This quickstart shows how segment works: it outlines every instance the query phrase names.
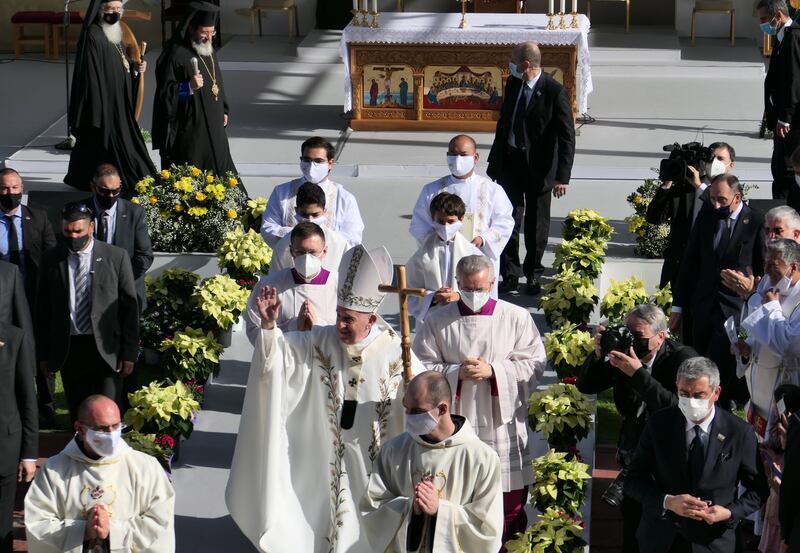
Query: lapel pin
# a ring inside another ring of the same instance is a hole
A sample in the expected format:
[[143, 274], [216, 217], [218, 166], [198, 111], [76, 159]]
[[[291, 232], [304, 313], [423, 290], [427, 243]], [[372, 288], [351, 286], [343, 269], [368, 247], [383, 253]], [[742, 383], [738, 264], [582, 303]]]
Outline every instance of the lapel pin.
[[0, 348], [5, 347], [5, 342], [0, 341]]
[[749, 224], [749, 218], [745, 218], [744, 220], [743, 218], [743, 224]]
[[718, 433], [717, 438], [720, 442], [724, 442], [726, 438], [726, 436], [720, 433]]
[[102, 261], [102, 257], [97, 257], [95, 261], [97, 262], [101, 262]]

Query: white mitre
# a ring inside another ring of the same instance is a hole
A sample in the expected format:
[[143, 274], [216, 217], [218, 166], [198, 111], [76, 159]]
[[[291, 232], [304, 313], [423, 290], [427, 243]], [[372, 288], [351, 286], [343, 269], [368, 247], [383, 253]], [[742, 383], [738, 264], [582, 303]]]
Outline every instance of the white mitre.
[[339, 267], [339, 273], [338, 306], [364, 313], [374, 313], [380, 305], [386, 294], [379, 291], [379, 285], [384, 284], [391, 285], [393, 278], [393, 266], [391, 257], [387, 249], [382, 246], [367, 252], [363, 245], [358, 245], [345, 252]]

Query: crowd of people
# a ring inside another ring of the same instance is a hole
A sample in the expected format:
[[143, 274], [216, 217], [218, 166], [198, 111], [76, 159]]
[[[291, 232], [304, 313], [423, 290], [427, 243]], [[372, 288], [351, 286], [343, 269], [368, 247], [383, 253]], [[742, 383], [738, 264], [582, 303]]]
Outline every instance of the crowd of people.
[[[479, 156], [474, 138], [457, 134], [446, 147], [447, 175], [422, 187], [408, 229], [418, 248], [407, 264], [409, 286], [426, 291], [409, 306], [416, 323], [407, 382], [402, 337], [378, 313], [394, 275], [391, 254], [383, 247], [368, 249], [357, 197], [330, 178], [336, 152], [327, 140], [314, 136], [302, 143], [298, 178], [274, 187], [262, 219], [261, 235], [273, 249], [273, 266], [256, 284], [245, 310], [246, 333], [254, 349], [225, 501], [241, 532], [261, 551], [461, 551], [495, 553], [528, 524], [525, 508], [534, 479], [527, 399], [542, 379], [547, 355], [531, 314], [499, 294], [540, 294], [552, 199], [568, 192], [575, 147], [572, 111], [564, 88], [542, 71], [538, 46], [524, 42], [513, 49], [503, 103], [485, 177], [475, 172]], [[767, 93], [776, 125], [775, 194], [790, 201], [762, 215], [744, 201], [731, 144], [714, 143], [712, 160], [690, 168], [680, 181], [664, 182], [648, 208], [648, 220], [672, 225], [661, 279], [675, 288], [671, 317], [649, 303], [632, 308], [623, 322], [633, 344], [622, 351], [604, 348], [605, 325], [595, 328], [595, 348], [580, 369], [576, 386], [587, 395], [610, 389], [622, 420], [617, 441], [620, 476], [602, 498], [622, 508], [624, 552], [740, 551], [740, 523], [752, 518], [762, 553], [800, 552], [800, 510], [791, 497], [799, 491], [800, 215], [790, 206], [795, 174], [800, 175], [800, 149], [787, 155], [794, 113], [781, 105], [785, 66], [770, 66]], [[156, 460], [127, 446], [121, 437], [126, 392], [135, 388], [139, 318], [146, 301], [142, 280], [154, 259], [143, 209], [124, 199], [126, 189], [155, 170], [133, 144], [141, 140], [125, 89], [147, 66], [127, 59], [119, 47], [120, 0], [94, 0], [88, 9], [75, 73], [81, 76], [69, 121], [79, 140], [65, 181], [92, 194], [62, 207], [59, 240], [44, 212], [22, 204], [23, 178], [11, 168], [0, 171], [0, 379], [0, 417], [8, 431], [0, 434], [0, 552], [11, 551], [11, 515], [17, 482], [31, 482], [24, 502], [29, 551], [116, 551], [164, 553], [174, 550], [174, 490]], [[159, 59], [155, 139], [164, 163], [188, 163], [216, 172], [235, 171], [225, 136], [228, 113], [221, 73], [211, 45], [217, 8], [197, 1]], [[39, 424], [53, 423], [54, 373], [60, 373], [74, 435], [64, 450], [37, 467]], [[797, 52], [784, 0], [762, 0], [757, 7], [763, 23], [778, 33], [777, 58]], [[526, 256], [519, 259], [520, 232], [524, 233]]]

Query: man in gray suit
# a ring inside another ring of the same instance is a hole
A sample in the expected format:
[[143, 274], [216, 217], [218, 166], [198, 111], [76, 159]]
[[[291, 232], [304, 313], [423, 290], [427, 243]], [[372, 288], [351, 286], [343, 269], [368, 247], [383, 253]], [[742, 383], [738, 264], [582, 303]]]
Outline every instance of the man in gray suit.
[[121, 197], [121, 180], [118, 169], [109, 163], [97, 166], [91, 184], [92, 197], [86, 199], [82, 202], [94, 211], [94, 238], [124, 249], [129, 256], [135, 281], [140, 313], [146, 308], [144, 277], [153, 262], [153, 252], [144, 209]]
[[75, 422], [78, 407], [83, 399], [94, 394], [102, 394], [121, 403], [122, 379], [132, 373], [138, 349], [138, 327], [139, 317], [134, 280], [129, 258], [125, 250], [94, 239], [94, 212], [81, 202], [64, 205], [62, 212], [62, 232], [65, 242], [46, 252], [37, 296], [36, 317], [36, 344], [40, 370], [60, 371], [71, 418]]

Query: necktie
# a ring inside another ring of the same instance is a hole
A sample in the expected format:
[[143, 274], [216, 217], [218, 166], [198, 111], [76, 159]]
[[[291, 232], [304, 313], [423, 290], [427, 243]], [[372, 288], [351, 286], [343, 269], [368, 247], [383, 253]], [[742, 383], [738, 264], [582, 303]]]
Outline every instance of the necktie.
[[89, 334], [92, 332], [91, 317], [91, 290], [89, 286], [89, 255], [73, 254], [77, 255], [78, 263], [78, 267], [74, 277], [75, 299], [75, 312], [74, 317], [76, 329], [79, 334]]
[[720, 221], [721, 231], [720, 229], [721, 234], [715, 251], [716, 251], [718, 257], [721, 257], [726, 251], [730, 241], [730, 218]]
[[97, 220], [96, 237], [99, 240], [108, 243], [108, 213], [104, 211], [100, 215]]
[[15, 222], [15, 217], [10, 214], [4, 214], [9, 224], [8, 239], [9, 240], [8, 249], [9, 261], [17, 266], [21, 266], [19, 239]]
[[701, 436], [702, 432], [699, 425], [695, 425], [694, 430], [695, 436], [690, 444], [688, 460], [690, 477], [693, 489], [695, 489], [701, 478], [705, 462], [705, 452]]
[[525, 133], [524, 121], [526, 113], [528, 100], [527, 93], [528, 89], [527, 85], [523, 82], [520, 93], [513, 124], [514, 137], [516, 147], [522, 149], [525, 147]]

